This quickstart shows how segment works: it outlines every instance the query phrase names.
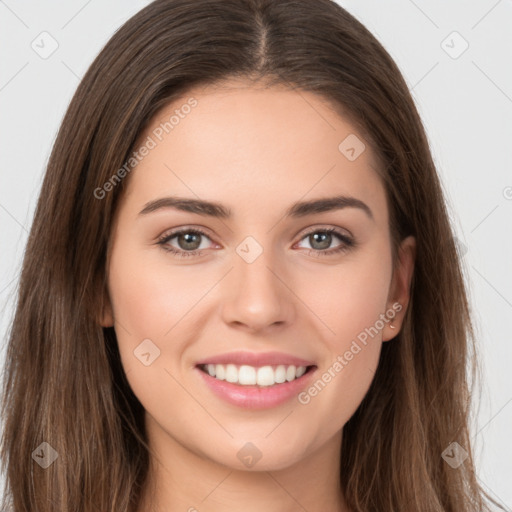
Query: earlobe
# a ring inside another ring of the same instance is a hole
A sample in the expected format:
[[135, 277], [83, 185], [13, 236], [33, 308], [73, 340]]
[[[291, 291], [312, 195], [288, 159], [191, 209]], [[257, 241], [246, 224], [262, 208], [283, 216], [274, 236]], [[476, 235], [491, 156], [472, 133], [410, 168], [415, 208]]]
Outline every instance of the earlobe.
[[411, 285], [414, 272], [414, 268], [416, 257], [416, 241], [413, 236], [409, 236], [402, 241], [398, 253], [398, 260], [393, 275], [387, 306], [388, 310], [393, 310], [396, 314], [386, 325], [383, 331], [383, 336], [382, 341], [388, 341], [394, 338], [400, 331], [410, 299]]

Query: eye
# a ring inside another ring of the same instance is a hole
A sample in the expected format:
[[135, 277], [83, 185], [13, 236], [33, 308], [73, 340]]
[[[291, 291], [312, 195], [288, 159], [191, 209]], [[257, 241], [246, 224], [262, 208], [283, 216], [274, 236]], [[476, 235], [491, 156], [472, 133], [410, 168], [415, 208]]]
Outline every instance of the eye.
[[[163, 247], [163, 249], [179, 257], [184, 257], [197, 256], [202, 254], [202, 249], [208, 248], [203, 246], [200, 238], [204, 237], [209, 239], [208, 235], [203, 231], [197, 228], [185, 228], [165, 235], [156, 242]], [[175, 237], [178, 247], [169, 244]]]
[[[317, 229], [314, 230], [307, 233], [301, 240], [307, 240], [312, 246], [308, 253], [320, 256], [328, 256], [346, 251], [356, 246], [354, 239], [334, 228]], [[342, 242], [333, 249], [327, 250], [331, 245], [333, 239], [338, 238]]]

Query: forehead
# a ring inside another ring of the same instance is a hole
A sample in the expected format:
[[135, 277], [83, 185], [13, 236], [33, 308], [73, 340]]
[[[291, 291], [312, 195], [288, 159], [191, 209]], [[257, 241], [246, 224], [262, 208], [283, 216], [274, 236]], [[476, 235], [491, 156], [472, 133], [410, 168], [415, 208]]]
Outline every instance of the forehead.
[[290, 204], [306, 196], [313, 197], [340, 194], [352, 195], [374, 203], [375, 208], [384, 207], [384, 190], [376, 171], [377, 165], [373, 150], [347, 118], [340, 115], [325, 98], [310, 92], [278, 86], [267, 87], [240, 81], [231, 80], [223, 83], [192, 89], [159, 111], [139, 139], [135, 149], [145, 144], [153, 147], [137, 165], [131, 175], [127, 195], [139, 203], [167, 194], [211, 199], [222, 202], [236, 212], [238, 203], [246, 208], [263, 209], [273, 203]]

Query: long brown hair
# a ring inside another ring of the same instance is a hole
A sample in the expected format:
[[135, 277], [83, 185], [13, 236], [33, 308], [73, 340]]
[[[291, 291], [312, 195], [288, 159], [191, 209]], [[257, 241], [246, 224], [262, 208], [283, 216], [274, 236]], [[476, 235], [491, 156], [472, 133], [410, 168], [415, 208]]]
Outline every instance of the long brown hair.
[[[5, 506], [10, 498], [15, 512], [135, 512], [148, 474], [149, 450], [143, 422], [143, 408], [130, 389], [120, 361], [114, 329], [101, 327], [98, 320], [106, 290], [106, 269], [112, 218], [129, 176], [97, 193], [129, 159], [137, 140], [157, 111], [193, 87], [235, 77], [316, 92], [356, 124], [377, 153], [388, 200], [394, 259], [399, 242], [408, 235], [416, 236], [417, 253], [409, 306], [401, 333], [392, 341], [383, 345], [378, 369], [368, 393], [343, 430], [340, 482], [348, 505], [356, 512], [428, 511], [471, 512], [489, 510], [474, 469], [469, 428], [470, 394], [476, 370], [474, 336], [463, 275], [443, 194], [420, 117], [399, 69], [378, 41], [352, 16], [331, 0], [156, 0], [138, 13], [116, 32], [86, 72], [67, 110], [51, 154], [25, 252], [14, 319], [10, 330], [2, 399], [4, 428], [1, 453], [6, 480]], [[459, 467], [449, 465], [442, 454], [455, 441], [468, 455]]]

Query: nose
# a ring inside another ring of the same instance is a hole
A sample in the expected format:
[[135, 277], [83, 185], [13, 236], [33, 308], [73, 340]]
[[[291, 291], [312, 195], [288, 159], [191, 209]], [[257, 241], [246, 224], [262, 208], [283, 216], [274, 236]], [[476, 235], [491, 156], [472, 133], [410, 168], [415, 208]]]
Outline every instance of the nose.
[[257, 259], [249, 263], [237, 254], [234, 254], [234, 267], [223, 283], [223, 306], [222, 313], [224, 321], [228, 324], [254, 332], [262, 331], [268, 328], [292, 323], [296, 313], [294, 300], [295, 296], [290, 282], [283, 267], [278, 265], [270, 250], [264, 250]]

